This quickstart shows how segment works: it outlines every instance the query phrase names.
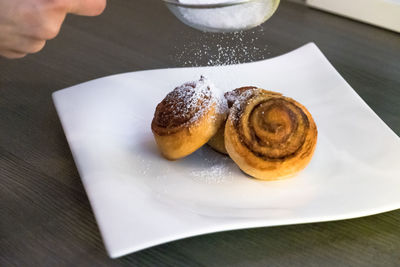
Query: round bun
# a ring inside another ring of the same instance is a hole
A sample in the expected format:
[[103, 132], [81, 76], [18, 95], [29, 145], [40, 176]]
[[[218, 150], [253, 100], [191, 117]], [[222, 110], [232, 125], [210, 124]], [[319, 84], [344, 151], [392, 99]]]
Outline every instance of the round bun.
[[157, 106], [151, 126], [154, 137], [159, 149], [164, 157], [170, 160], [175, 160], [187, 156], [205, 144], [218, 130], [226, 118], [226, 106], [219, 96], [218, 91], [206, 78], [201, 77], [199, 81], [189, 82], [182, 85], [176, 88], [165, 97]]
[[226, 123], [224, 135], [225, 147], [231, 157], [240, 168], [243, 171], [253, 177], [265, 180], [274, 180], [292, 176], [304, 169], [311, 159], [314, 152], [317, 141], [317, 130], [316, 125], [311, 115], [305, 107], [293, 99], [277, 94], [271, 94], [258, 88], [245, 91], [235, 100]]

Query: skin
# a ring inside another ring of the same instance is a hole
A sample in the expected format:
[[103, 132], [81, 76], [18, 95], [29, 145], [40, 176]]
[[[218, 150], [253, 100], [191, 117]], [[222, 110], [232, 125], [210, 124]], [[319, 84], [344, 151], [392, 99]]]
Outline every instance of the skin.
[[56, 37], [65, 18], [68, 13], [87, 16], [95, 16], [102, 13], [106, 5], [106, 0], [0, 0], [0, 56], [8, 58], [21, 58], [29, 54], [39, 52], [45, 45], [47, 41]]

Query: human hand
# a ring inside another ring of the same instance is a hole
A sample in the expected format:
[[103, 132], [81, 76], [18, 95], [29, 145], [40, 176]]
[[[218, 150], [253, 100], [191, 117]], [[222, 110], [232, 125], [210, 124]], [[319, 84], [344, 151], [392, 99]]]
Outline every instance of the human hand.
[[44, 46], [46, 41], [56, 37], [64, 20], [67, 13], [71, 13], [79, 15], [94, 16], [101, 14], [104, 9], [106, 4], [106, 0], [0, 0], [0, 55], [9, 58], [21, 58], [28, 54], [40, 51]]

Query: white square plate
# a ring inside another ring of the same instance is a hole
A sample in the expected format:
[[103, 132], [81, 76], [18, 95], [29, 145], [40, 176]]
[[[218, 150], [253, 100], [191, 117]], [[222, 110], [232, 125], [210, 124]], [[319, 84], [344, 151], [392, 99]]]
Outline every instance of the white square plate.
[[[109, 255], [116, 257], [165, 242], [196, 235], [219, 231], [264, 226], [271, 226], [344, 219], [374, 214], [400, 208], [400, 139], [363, 101], [337, 72], [314, 44], [308, 44], [292, 52], [276, 58], [240, 65], [152, 70], [115, 75], [80, 84], [54, 93], [54, 101], [77, 166], [92, 206]], [[150, 126], [156, 105], [175, 87], [187, 81], [197, 79], [204, 74], [222, 89], [227, 91], [242, 86], [253, 85], [280, 92], [297, 100], [307, 107], [315, 119], [319, 132], [317, 148], [312, 161], [302, 173], [291, 179], [269, 182], [252, 179], [243, 174], [231, 160], [206, 146], [184, 159], [172, 163], [159, 156], [151, 131]]]

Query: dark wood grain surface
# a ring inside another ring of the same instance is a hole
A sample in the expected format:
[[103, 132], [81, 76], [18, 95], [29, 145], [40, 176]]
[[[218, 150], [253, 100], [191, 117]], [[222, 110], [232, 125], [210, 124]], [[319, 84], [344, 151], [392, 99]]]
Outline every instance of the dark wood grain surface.
[[[194, 57], [194, 52], [205, 42], [214, 47], [221, 37], [197, 32], [180, 23], [159, 0], [110, 0], [104, 14], [95, 18], [69, 16], [57, 38], [49, 42], [43, 51], [20, 60], [0, 60], [0, 266], [234, 266], [400, 266], [400, 211], [344, 221], [232, 231], [194, 237], [157, 246], [114, 260], [107, 256], [94, 218], [51, 99], [51, 92], [91, 79], [121, 72], [190, 65], [192, 61], [200, 65], [209, 62], [206, 56]], [[247, 42], [264, 52], [254, 54], [251, 58], [241, 57], [241, 61], [269, 58], [289, 51], [311, 41], [315, 42], [340, 73], [381, 118], [399, 135], [400, 131], [400, 36], [395, 33], [308, 8], [298, 3], [282, 2], [276, 14], [260, 28], [243, 34], [243, 42]]]

